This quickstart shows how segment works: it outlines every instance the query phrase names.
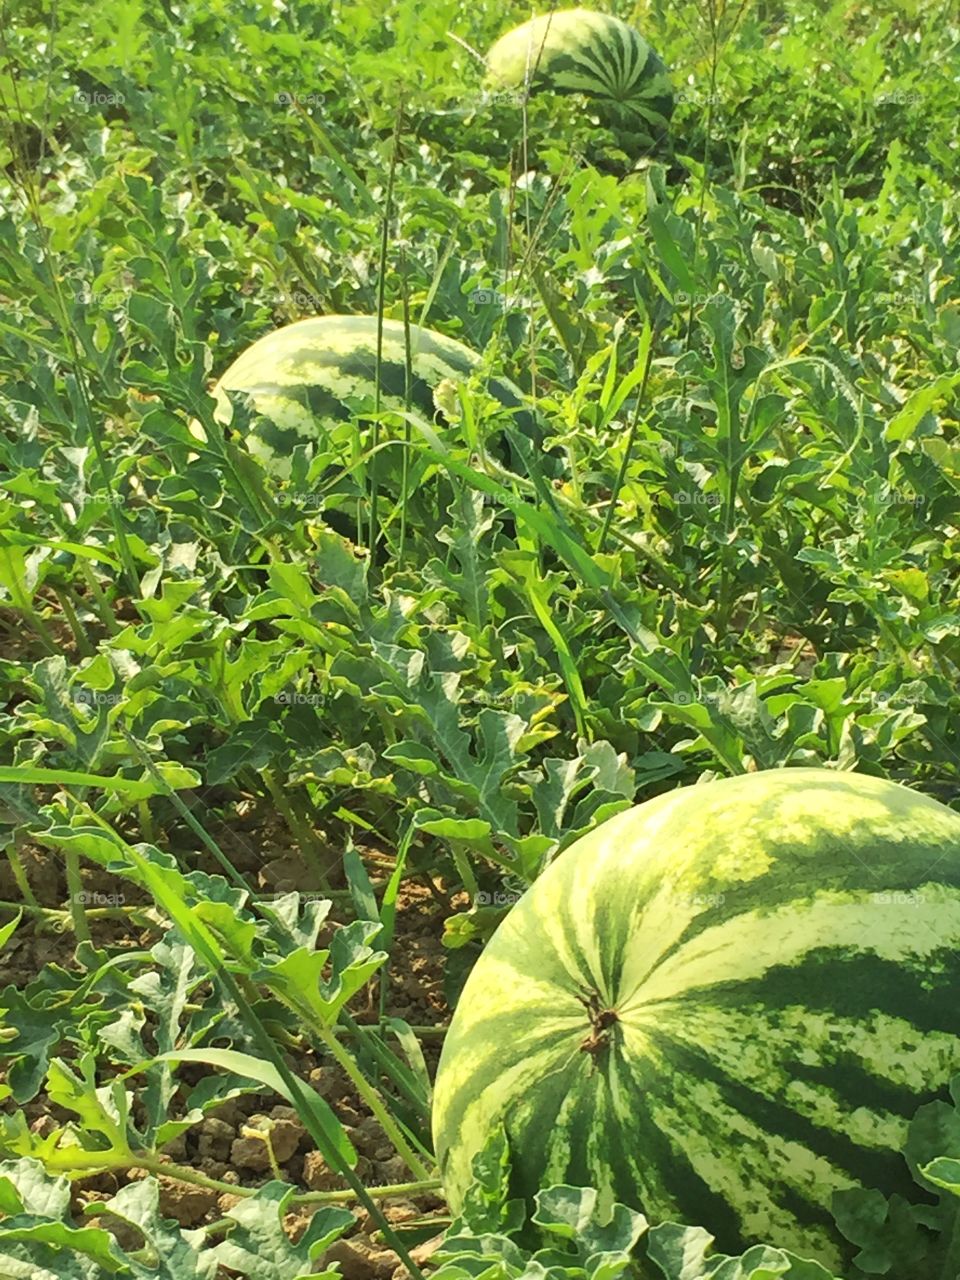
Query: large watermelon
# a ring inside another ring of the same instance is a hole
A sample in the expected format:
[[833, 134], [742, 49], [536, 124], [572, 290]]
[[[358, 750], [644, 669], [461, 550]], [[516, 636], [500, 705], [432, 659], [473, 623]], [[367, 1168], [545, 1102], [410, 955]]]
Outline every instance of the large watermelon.
[[560, 855], [505, 918], [467, 980], [443, 1048], [435, 1089], [434, 1137], [446, 1194], [455, 1213], [461, 1205], [473, 1155], [501, 1122], [510, 1142], [517, 1193], [529, 1197], [541, 1183], [596, 1185], [603, 1196], [642, 1208], [650, 1219], [704, 1225], [729, 1252], [765, 1240], [839, 1268], [848, 1254], [829, 1213], [833, 1191], [864, 1185], [890, 1194], [912, 1185], [898, 1149], [914, 1110], [943, 1090], [960, 1064], [960, 814], [907, 788], [870, 777], [812, 769], [768, 771], [677, 790], [615, 816]]
[[[328, 437], [331, 426], [350, 420], [357, 409], [371, 409], [374, 405], [377, 338], [377, 317], [332, 315], [301, 320], [266, 334], [241, 354], [221, 377], [212, 393], [218, 401], [217, 419], [228, 424], [233, 416], [227, 390], [248, 392], [258, 415], [245, 444], [267, 469], [281, 479], [290, 476], [292, 450], [297, 444], [315, 443]], [[412, 408], [432, 421], [443, 406], [444, 394], [482, 368], [480, 356], [459, 341], [419, 326], [411, 326]], [[381, 409], [403, 409], [406, 374], [404, 324], [384, 319], [380, 375]], [[523, 403], [520, 391], [506, 379], [491, 378], [487, 389], [505, 406], [516, 410]], [[524, 432], [536, 435], [529, 412], [522, 410], [513, 418]]]
[[538, 16], [503, 35], [487, 53], [488, 85], [496, 91], [538, 91], [544, 88], [562, 94], [579, 93], [594, 100], [603, 117], [619, 126], [665, 127], [673, 110], [673, 91], [663, 61], [637, 30], [613, 16], [578, 8]]

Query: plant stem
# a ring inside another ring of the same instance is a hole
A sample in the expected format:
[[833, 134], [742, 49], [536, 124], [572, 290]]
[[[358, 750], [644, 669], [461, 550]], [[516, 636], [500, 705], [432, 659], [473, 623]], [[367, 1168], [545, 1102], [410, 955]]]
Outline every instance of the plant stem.
[[325, 886], [328, 881], [328, 871], [318, 845], [315, 834], [302, 814], [298, 813], [294, 806], [284, 794], [272, 770], [264, 768], [260, 772], [271, 798], [299, 844], [301, 852], [308, 863], [311, 871], [316, 876], [318, 886]]
[[385, 1106], [378, 1092], [373, 1088], [359, 1069], [353, 1058], [342, 1046], [332, 1028], [317, 1023], [316, 1018], [311, 1018], [311, 1023], [317, 1030], [334, 1059], [351, 1080], [360, 1096], [379, 1122], [385, 1133], [416, 1178], [421, 1179], [429, 1178], [432, 1174], [421, 1162]]
[[[77, 1179], [87, 1178], [101, 1173], [141, 1170], [154, 1176], [165, 1177], [225, 1194], [247, 1197], [256, 1196], [260, 1188], [235, 1184], [211, 1177], [198, 1170], [166, 1160], [155, 1154], [141, 1151], [131, 1151], [111, 1158], [109, 1153], [88, 1152], [71, 1149], [67, 1151], [55, 1151], [44, 1156], [41, 1161], [49, 1171]], [[441, 1181], [437, 1176], [413, 1181], [369, 1187], [366, 1192], [373, 1198], [381, 1199], [410, 1195], [422, 1190], [440, 1189]], [[356, 1193], [349, 1189], [321, 1192], [297, 1192], [292, 1199], [297, 1203], [348, 1203], [357, 1199]]]
[[399, 154], [399, 143], [403, 117], [402, 105], [397, 111], [393, 139], [393, 147], [385, 194], [380, 243], [377, 309], [377, 331], [375, 365], [375, 407], [372, 442], [372, 454], [369, 471], [370, 497], [369, 537], [368, 542], [370, 561], [373, 565], [378, 531], [378, 476], [380, 429], [382, 347], [383, 343], [383, 315], [385, 303], [386, 269], [391, 216], [393, 212], [393, 190]]
[[[8, 904], [13, 907], [27, 911], [34, 912], [43, 911], [36, 899], [22, 863], [17, 845], [17, 838], [15, 834], [5, 850], [10, 868], [17, 886], [24, 898], [24, 904]], [[0, 906], [7, 904], [0, 902]]]
[[597, 548], [598, 554], [603, 552], [621, 490], [626, 476], [641, 418], [652, 363], [653, 335], [649, 334], [643, 372], [628, 436], [613, 492], [610, 497], [604, 522], [598, 539]]
[[69, 911], [76, 937], [80, 941], [90, 941], [89, 923], [86, 916], [84, 902], [85, 894], [82, 885], [79, 857], [75, 849], [71, 846], [65, 851], [65, 860], [67, 883], [69, 898]]
[[138, 802], [138, 810], [143, 837], [148, 843], [157, 844], [157, 836], [156, 825], [149, 804], [149, 800], [144, 800]]
[[[412, 438], [412, 426], [407, 416], [404, 423], [404, 445], [401, 464], [401, 506], [399, 544], [397, 559], [398, 563], [398, 571], [402, 572], [404, 564], [406, 546], [409, 473], [409, 457]], [[408, 416], [411, 409], [412, 359], [410, 336], [410, 321], [409, 292], [407, 282], [407, 265], [402, 245], [400, 251], [400, 274], [402, 293], [405, 355], [404, 386], [404, 404]]]
[[67, 590], [53, 586], [52, 589], [57, 598], [69, 627], [73, 635], [78, 651], [82, 657], [90, 657], [94, 656], [95, 651], [74, 609]]
[[567, 454], [570, 471], [570, 478], [574, 501], [580, 506], [583, 502], [583, 492], [580, 478], [579, 453], [572, 435], [564, 447]]
[[[410, 1030], [419, 1037], [445, 1036], [449, 1028], [449, 1024], [441, 1024], [437, 1025], [416, 1025], [410, 1026]], [[339, 1031], [340, 1035], [349, 1036], [360, 1034], [366, 1031], [377, 1031], [377, 1024], [370, 1024], [358, 1023], [356, 1028], [340, 1026]]]
[[[4, 908], [13, 911], [22, 911], [26, 914], [55, 917], [61, 922], [72, 921], [73, 913], [65, 909], [44, 907], [34, 901], [21, 903], [0, 899], [0, 909]], [[84, 914], [86, 919], [118, 918], [138, 912], [144, 912], [150, 909], [147, 904], [126, 906], [120, 905], [108, 907], [95, 907], [85, 910]]]
[[91, 566], [85, 559], [80, 559], [80, 569], [96, 605], [97, 613], [109, 636], [116, 636], [121, 629], [110, 603], [98, 582]]
[[453, 842], [451, 848], [452, 855], [457, 872], [472, 903], [475, 902], [479, 891], [479, 887], [468, 858], [460, 842]]

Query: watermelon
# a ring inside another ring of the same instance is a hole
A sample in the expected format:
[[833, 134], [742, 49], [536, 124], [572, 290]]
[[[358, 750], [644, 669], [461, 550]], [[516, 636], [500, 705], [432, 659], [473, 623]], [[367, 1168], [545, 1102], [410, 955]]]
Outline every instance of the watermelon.
[[593, 100], [604, 118], [613, 125], [665, 129], [673, 108], [673, 93], [663, 61], [638, 31], [614, 16], [578, 8], [538, 16], [508, 32], [491, 47], [486, 58], [488, 86], [496, 92], [549, 90], [561, 94], [582, 94]]
[[[257, 414], [245, 442], [249, 450], [276, 478], [290, 478], [292, 449], [299, 444], [329, 443], [331, 429], [374, 407], [377, 339], [377, 317], [331, 315], [300, 320], [263, 336], [242, 353], [221, 377], [212, 393], [218, 402], [217, 419], [228, 425], [234, 412], [227, 391], [245, 391], [252, 400]], [[461, 342], [425, 328], [410, 326], [412, 375], [411, 408], [432, 423], [454, 396], [456, 385], [465, 382], [483, 366], [479, 355]], [[406, 376], [404, 323], [385, 318], [380, 371], [381, 409], [403, 409]], [[519, 410], [522, 402], [521, 392], [506, 378], [489, 378], [486, 383], [488, 391], [506, 407]], [[520, 410], [513, 418], [521, 429], [535, 438], [536, 429], [527, 410]]]
[[838, 1269], [850, 1258], [831, 1216], [832, 1193], [861, 1186], [908, 1194], [912, 1183], [898, 1150], [917, 1107], [943, 1093], [960, 1059], [960, 814], [912, 790], [874, 777], [803, 768], [761, 772], [674, 790], [613, 817], [560, 854], [506, 916], [468, 977], [443, 1048], [434, 1092], [434, 1139], [446, 1194], [454, 1214], [460, 1211], [474, 1155], [501, 1125], [509, 1142], [515, 1193], [530, 1199], [538, 1186], [563, 1183], [598, 1187], [603, 1202], [623, 1201], [657, 1220], [703, 1225], [729, 1253], [765, 1240]]

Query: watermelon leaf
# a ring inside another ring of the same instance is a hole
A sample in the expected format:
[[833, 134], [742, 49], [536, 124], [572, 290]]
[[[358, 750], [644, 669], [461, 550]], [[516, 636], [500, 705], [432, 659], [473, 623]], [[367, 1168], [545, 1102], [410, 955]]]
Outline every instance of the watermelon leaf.
[[511, 1199], [509, 1195], [510, 1165], [509, 1147], [505, 1131], [499, 1126], [491, 1134], [484, 1146], [474, 1157], [472, 1164], [473, 1181], [466, 1193], [460, 1217], [453, 1225], [452, 1230], [463, 1228], [475, 1235], [493, 1232], [509, 1235], [521, 1227], [525, 1213], [522, 1201]]
[[667, 1280], [840, 1280], [818, 1263], [798, 1257], [788, 1251], [761, 1245], [750, 1248], [739, 1258], [720, 1255], [708, 1256], [713, 1243], [713, 1237], [702, 1228], [666, 1223], [650, 1229], [647, 1257], [656, 1264]]
[[[259, 1188], [256, 1196], [242, 1200], [224, 1215], [232, 1225], [227, 1238], [210, 1251], [217, 1264], [258, 1280], [303, 1280], [318, 1273], [313, 1264], [329, 1246], [353, 1224], [355, 1218], [348, 1210], [332, 1206], [325, 1206], [312, 1215], [305, 1231], [296, 1244], [292, 1244], [283, 1227], [283, 1221], [295, 1189], [288, 1184], [272, 1181]], [[332, 1276], [337, 1273], [329, 1267], [318, 1274]]]
[[960, 1160], [944, 1157], [940, 1157], [931, 1162], [922, 1169], [923, 1176], [935, 1185], [947, 1190], [954, 1195], [960, 1197]]
[[620, 1204], [614, 1205], [610, 1219], [602, 1221], [598, 1209], [598, 1193], [595, 1189], [566, 1186], [556, 1186], [539, 1192], [536, 1197], [536, 1209], [531, 1220], [547, 1234], [574, 1242], [578, 1253], [584, 1257], [599, 1253], [621, 1253], [627, 1256], [647, 1229], [647, 1222], [643, 1215]]
[[714, 1238], [703, 1227], [688, 1227], [673, 1223], [661, 1223], [650, 1229], [647, 1244], [647, 1256], [669, 1280], [699, 1280], [706, 1272], [708, 1266], [707, 1257]]

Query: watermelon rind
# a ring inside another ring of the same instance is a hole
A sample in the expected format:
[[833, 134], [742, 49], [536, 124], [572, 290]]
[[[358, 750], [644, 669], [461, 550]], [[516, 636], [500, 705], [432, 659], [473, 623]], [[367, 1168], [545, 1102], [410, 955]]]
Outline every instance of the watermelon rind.
[[[357, 315], [328, 315], [300, 320], [264, 335], [243, 352], [222, 375], [212, 393], [217, 403], [215, 418], [226, 425], [232, 421], [233, 407], [228, 392], [243, 392], [251, 398], [256, 417], [245, 440], [248, 450], [278, 479], [289, 479], [294, 448], [301, 444], [313, 445], [327, 437], [332, 426], [349, 420], [358, 412], [368, 411], [374, 407], [378, 317]], [[449, 399], [450, 384], [460, 385], [483, 371], [482, 357], [457, 339], [411, 324], [411, 408], [431, 422]], [[406, 373], [406, 339], [403, 321], [383, 319], [379, 405], [382, 410], [403, 410], [405, 403]], [[501, 404], [514, 411], [518, 427], [534, 434], [520, 391], [507, 378], [489, 377], [480, 379]]]
[[505, 918], [466, 981], [443, 1048], [434, 1093], [434, 1138], [446, 1196], [457, 1214], [470, 1179], [472, 1158], [501, 1124], [510, 1143], [515, 1193], [531, 1200], [538, 1187], [561, 1183], [597, 1187], [607, 1205], [619, 1201], [644, 1211], [651, 1220], [703, 1225], [727, 1252], [770, 1241], [840, 1271], [851, 1255], [830, 1214], [833, 1192], [862, 1187], [909, 1195], [912, 1183], [899, 1151], [917, 1107], [942, 1095], [960, 1064], [960, 814], [914, 791], [871, 776], [805, 768], [767, 771], [678, 789], [613, 817], [558, 856]]
[[666, 128], [673, 110], [673, 89], [664, 63], [640, 32], [614, 16], [579, 8], [540, 15], [506, 33], [490, 49], [486, 58], [488, 88], [495, 93], [522, 91], [533, 94], [545, 89], [560, 94], [582, 94], [592, 99], [607, 122], [622, 127]]

